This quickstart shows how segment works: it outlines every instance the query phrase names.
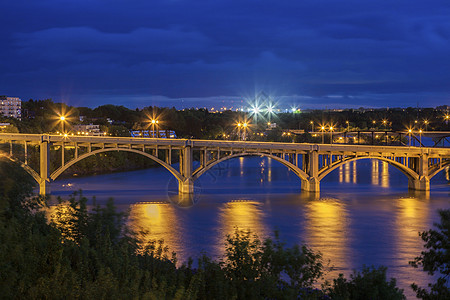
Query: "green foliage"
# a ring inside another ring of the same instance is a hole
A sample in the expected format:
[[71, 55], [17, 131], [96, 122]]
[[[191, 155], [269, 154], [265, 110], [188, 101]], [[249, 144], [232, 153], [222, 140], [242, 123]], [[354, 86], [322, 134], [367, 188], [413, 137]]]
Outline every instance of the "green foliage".
[[419, 233], [420, 236], [425, 243], [424, 246], [427, 250], [421, 252], [421, 255], [415, 258], [415, 260], [410, 262], [411, 265], [415, 267], [422, 267], [424, 271], [431, 275], [437, 274], [441, 275], [434, 284], [428, 284], [429, 290], [418, 286], [417, 284], [412, 284], [412, 288], [416, 293], [418, 298], [425, 299], [450, 299], [450, 289], [449, 285], [450, 269], [450, 209], [445, 210], [439, 210], [440, 222], [435, 224], [437, 229], [432, 229]]
[[323, 268], [321, 254], [316, 254], [305, 246], [299, 247], [286, 248], [284, 244], [279, 241], [277, 232], [275, 242], [271, 239], [267, 239], [262, 242], [255, 236], [252, 238], [249, 232], [236, 229], [234, 236], [227, 236], [226, 259], [222, 263], [226, 276], [231, 282], [237, 293], [239, 299], [292, 299], [301, 296], [303, 298], [310, 294], [313, 289], [313, 285], [320, 279], [323, 273]]
[[333, 285], [329, 290], [329, 294], [332, 299], [341, 300], [353, 299], [357, 300], [376, 299], [388, 299], [392, 300], [401, 299], [406, 299], [402, 290], [396, 287], [396, 281], [393, 277], [389, 282], [386, 278], [386, 267], [381, 267], [377, 268], [364, 266], [361, 272], [354, 271], [354, 273], [350, 276], [350, 280], [347, 280], [341, 273], [338, 278], [333, 280]]
[[[103, 206], [98, 205], [94, 199], [92, 205], [88, 205], [88, 200], [80, 193], [74, 194], [66, 201], [60, 200], [56, 206], [46, 207], [40, 198], [31, 197], [32, 179], [16, 165], [0, 161], [0, 176], [6, 180], [0, 181], [0, 288], [2, 298], [38, 299], [142, 299], [330, 299], [404, 299], [402, 291], [397, 288], [394, 279], [386, 281], [386, 268], [363, 268], [362, 273], [356, 272], [347, 280], [341, 275], [330, 288], [322, 290], [316, 288], [322, 278], [324, 268], [321, 255], [304, 246], [287, 247], [278, 238], [261, 240], [249, 232], [236, 229], [234, 235], [227, 236], [226, 249], [223, 259], [217, 262], [204, 255], [198, 260], [198, 266], [194, 269], [192, 260], [178, 267], [175, 254], [170, 255], [163, 241], [142, 242], [126, 225], [127, 215], [116, 210], [112, 198]], [[448, 251], [448, 211], [441, 214], [446, 221], [438, 227], [446, 234]], [[430, 270], [442, 270], [442, 264], [448, 265], [448, 256], [444, 256]], [[435, 232], [422, 235], [434, 241]], [[418, 261], [425, 266], [425, 255]]]

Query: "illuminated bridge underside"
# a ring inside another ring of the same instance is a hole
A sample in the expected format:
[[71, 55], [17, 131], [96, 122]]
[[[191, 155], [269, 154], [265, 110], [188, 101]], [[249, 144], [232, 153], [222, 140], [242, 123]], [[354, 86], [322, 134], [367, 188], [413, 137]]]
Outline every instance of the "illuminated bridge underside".
[[[114, 151], [125, 151], [142, 155], [158, 163], [170, 172], [179, 181], [179, 194], [190, 194], [194, 192], [194, 182], [201, 176], [216, 165], [226, 160], [244, 156], [258, 156], [271, 158], [283, 164], [297, 175], [301, 180], [301, 188], [306, 191], [319, 192], [321, 180], [328, 174], [342, 165], [355, 160], [371, 158], [386, 162], [395, 167], [407, 176], [410, 189], [426, 191], [430, 189], [430, 179], [450, 164], [450, 149], [443, 148], [394, 147], [388, 146], [338, 145], [277, 143], [229, 141], [137, 138], [101, 137], [90, 137], [20, 134], [0, 134], [0, 142], [3, 146], [9, 144], [9, 153], [4, 153], [12, 160], [18, 161], [27, 172], [40, 184], [40, 194], [49, 193], [48, 183], [55, 180], [71, 166], [84, 159], [93, 155]], [[39, 166], [35, 170], [28, 164], [31, 148], [39, 153]], [[199, 166], [194, 169], [194, 165]]]

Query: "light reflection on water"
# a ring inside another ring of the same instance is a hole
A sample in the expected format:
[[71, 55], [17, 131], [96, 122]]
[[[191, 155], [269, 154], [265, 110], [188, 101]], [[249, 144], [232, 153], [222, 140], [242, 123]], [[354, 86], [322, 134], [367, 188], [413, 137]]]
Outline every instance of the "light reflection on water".
[[431, 193], [408, 192], [408, 180], [401, 172], [385, 163], [374, 160], [363, 160], [350, 162], [327, 175], [322, 182], [320, 195], [300, 192], [300, 180], [280, 163], [266, 158], [246, 157], [224, 162], [202, 176], [193, 202], [177, 200], [166, 190], [175, 183], [170, 174], [162, 168], [56, 181], [51, 186], [53, 194], [64, 196], [73, 191], [83, 189], [85, 196], [96, 196], [99, 203], [112, 196], [121, 210], [130, 210], [130, 226], [148, 231], [147, 239], [164, 239], [170, 250], [176, 252], [179, 261], [184, 261], [189, 257], [199, 257], [201, 250], [216, 258], [224, 254], [225, 236], [234, 232], [236, 226], [243, 229], [249, 229], [261, 237], [272, 236], [274, 230], [278, 230], [282, 239], [289, 245], [305, 243], [316, 251], [321, 251], [325, 260], [329, 260], [336, 269], [328, 278], [335, 277], [339, 271], [349, 275], [353, 268], [360, 268], [364, 265], [386, 265], [390, 276], [396, 277], [408, 296], [413, 296], [409, 286], [414, 280], [422, 286], [426, 285], [427, 275], [409, 266], [408, 262], [421, 253], [422, 245], [417, 233], [432, 227], [438, 220], [436, 209], [441, 208], [450, 208], [449, 197], [448, 172], [439, 173], [431, 182]]
[[348, 238], [345, 233], [348, 232], [348, 223], [347, 212], [344, 204], [334, 199], [328, 198], [323, 198], [318, 200], [308, 201], [305, 205], [305, 231], [305, 243], [315, 250], [321, 252], [325, 261], [330, 261], [331, 266], [336, 266], [342, 273], [342, 269], [351, 269], [350, 261], [348, 259], [349, 252], [348, 249]]

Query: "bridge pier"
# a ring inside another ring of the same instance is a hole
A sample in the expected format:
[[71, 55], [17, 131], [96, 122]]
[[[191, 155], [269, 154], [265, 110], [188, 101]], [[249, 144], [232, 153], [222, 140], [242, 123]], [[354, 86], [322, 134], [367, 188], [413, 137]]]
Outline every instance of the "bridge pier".
[[428, 176], [429, 174], [428, 162], [429, 156], [427, 153], [422, 153], [419, 157], [415, 159], [414, 164], [414, 170], [419, 174], [419, 178], [417, 179], [409, 179], [408, 182], [408, 188], [413, 190], [424, 191], [429, 191], [430, 189], [430, 180]]
[[186, 145], [180, 152], [181, 156], [180, 163], [180, 172], [182, 176], [181, 180], [179, 180], [179, 191], [178, 189], [179, 194], [194, 194], [194, 181], [192, 177], [193, 169], [193, 150], [190, 144], [186, 144]]
[[315, 177], [312, 177], [308, 179], [310, 180], [302, 180], [301, 183], [301, 189], [305, 191], [314, 192], [318, 193], [319, 191], [320, 193], [320, 183], [319, 179]]
[[51, 193], [50, 192], [48, 185], [48, 177], [49, 161], [48, 157], [49, 151], [49, 143], [46, 141], [42, 141], [40, 144], [40, 180], [39, 184], [40, 192], [39, 190], [40, 195], [43, 195]]
[[427, 177], [429, 176], [422, 176], [418, 179], [409, 179], [408, 182], [408, 188], [412, 190], [421, 191], [430, 191], [430, 179]]
[[319, 156], [316, 144], [310, 148], [312, 149], [307, 153], [305, 162], [307, 163], [305, 170], [306, 169], [309, 176], [308, 180], [302, 180], [301, 185], [301, 189], [306, 191], [313, 192], [320, 192], [320, 181], [318, 177], [319, 173]]
[[194, 181], [191, 179], [193, 178], [187, 178], [183, 181], [179, 181], [179, 194], [193, 194], [194, 192]]

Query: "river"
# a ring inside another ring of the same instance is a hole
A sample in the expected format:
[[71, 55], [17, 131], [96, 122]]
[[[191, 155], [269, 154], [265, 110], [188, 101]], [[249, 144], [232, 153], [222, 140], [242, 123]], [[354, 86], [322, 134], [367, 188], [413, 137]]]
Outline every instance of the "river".
[[235, 228], [247, 229], [261, 237], [273, 236], [274, 229], [279, 231], [281, 240], [288, 244], [306, 244], [316, 251], [320, 251], [334, 269], [325, 278], [336, 278], [339, 272], [348, 275], [355, 269], [360, 270], [363, 265], [388, 266], [388, 276], [397, 278], [397, 282], [410, 299], [415, 295], [409, 286], [413, 281], [424, 287], [430, 279], [425, 273], [408, 265], [408, 261], [420, 254], [423, 245], [417, 233], [431, 228], [434, 222], [439, 222], [437, 209], [450, 208], [450, 187], [447, 169], [432, 178], [430, 193], [408, 191], [408, 181], [404, 174], [386, 163], [368, 159], [348, 163], [327, 175], [321, 183], [320, 196], [300, 191], [300, 180], [295, 174], [279, 163], [268, 158], [246, 157], [223, 162], [202, 176], [196, 184], [194, 197], [191, 204], [179, 199], [176, 193], [177, 183], [171, 174], [163, 168], [157, 168], [137, 171], [58, 180], [51, 184], [52, 195], [64, 197], [80, 188], [87, 197], [95, 196], [100, 203], [112, 196], [119, 210], [130, 210], [129, 222], [132, 227], [147, 230], [149, 239], [163, 239], [170, 250], [176, 252], [180, 262], [190, 257], [196, 258], [203, 252], [218, 259], [224, 252], [225, 235], [234, 233]]

